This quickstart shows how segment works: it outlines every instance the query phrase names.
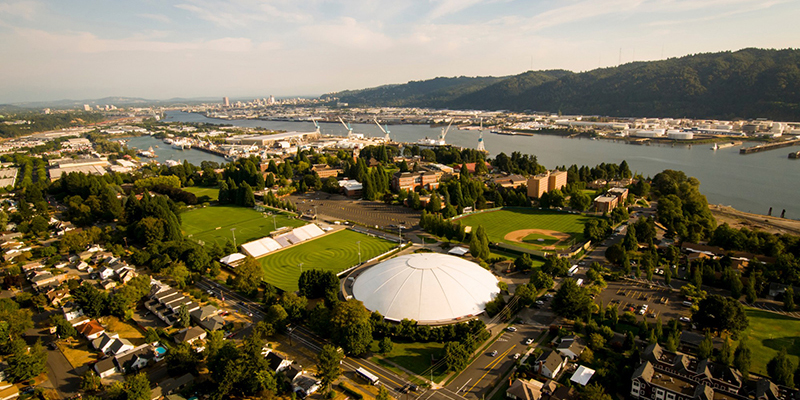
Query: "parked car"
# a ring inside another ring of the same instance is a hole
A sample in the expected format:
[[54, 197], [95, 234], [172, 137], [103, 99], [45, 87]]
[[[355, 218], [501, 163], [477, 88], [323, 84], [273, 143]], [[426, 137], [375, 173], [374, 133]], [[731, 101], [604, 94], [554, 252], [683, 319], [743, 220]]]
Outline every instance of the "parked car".
[[533, 343], [534, 341], [534, 339], [532, 338], [528, 338], [525, 342], [526, 345], [529, 345]]
[[521, 353], [516, 353], [515, 355], [514, 353], [513, 359], [517, 360], [518, 359], [519, 359], [521, 355], [519, 354]]
[[497, 350], [494, 350], [488, 354], [492, 357], [495, 357], [497, 354], [498, 353]]
[[512, 326], [509, 327], [507, 327], [506, 330], [510, 332], [516, 332], [517, 330], [518, 329]]
[[684, 322], [688, 323], [692, 321], [691, 320], [690, 318], [685, 316], [681, 316], [679, 319], [680, 322]]

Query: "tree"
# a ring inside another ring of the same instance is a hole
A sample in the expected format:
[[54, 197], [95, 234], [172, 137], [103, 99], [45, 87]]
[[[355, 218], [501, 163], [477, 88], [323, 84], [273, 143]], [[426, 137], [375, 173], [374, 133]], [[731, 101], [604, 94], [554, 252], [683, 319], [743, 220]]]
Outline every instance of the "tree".
[[379, 350], [381, 354], [385, 355], [391, 352], [393, 348], [393, 343], [390, 338], [386, 335], [379, 343]]
[[45, 371], [47, 359], [47, 352], [38, 340], [33, 346], [28, 347], [24, 340], [18, 338], [13, 341], [11, 345], [11, 357], [7, 359], [9, 367], [7, 371], [12, 378], [14, 382], [19, 382], [29, 380]]
[[188, 373], [192, 373], [196, 374], [200, 360], [200, 354], [193, 349], [191, 345], [187, 343], [181, 343], [176, 346], [172, 347], [165, 357], [165, 361], [170, 374], [176, 376]]
[[554, 283], [553, 278], [545, 273], [539, 269], [533, 271], [530, 278], [530, 282], [537, 288], [542, 289], [548, 289], [552, 288]]
[[56, 314], [51, 317], [51, 323], [56, 327], [56, 331], [60, 338], [72, 337], [77, 337], [77, 331], [61, 314]]
[[751, 352], [747, 344], [745, 339], [743, 338], [739, 343], [736, 350], [734, 354], [734, 360], [733, 364], [735, 368], [741, 372], [743, 377], [746, 379], [749, 377], [749, 370], [751, 363]]
[[638, 242], [636, 236], [636, 231], [634, 226], [632, 224], [628, 226], [626, 234], [623, 240], [623, 247], [628, 251], [635, 251], [638, 247]]
[[772, 360], [770, 360], [767, 366], [768, 373], [773, 382], [790, 387], [794, 387], [794, 366], [791, 360], [787, 356], [787, 351], [784, 346]]
[[376, 400], [391, 400], [391, 398], [388, 391], [384, 386], [380, 386], [378, 395], [376, 396]]
[[702, 360], [705, 359], [710, 358], [713, 350], [713, 343], [710, 335], [706, 334], [704, 338], [701, 342], [698, 347], [697, 355], [698, 359]]
[[700, 327], [704, 329], [708, 329], [714, 332], [728, 332], [735, 336], [746, 328], [749, 324], [747, 316], [741, 303], [733, 299], [716, 295], [712, 295], [700, 301], [697, 311], [693, 315], [693, 321]]
[[570, 198], [569, 205], [572, 208], [581, 211], [586, 211], [590, 207], [592, 203], [592, 199], [586, 194], [580, 191], [572, 194]]
[[372, 337], [372, 326], [370, 322], [370, 313], [366, 309], [361, 302], [355, 299], [351, 299], [336, 304], [331, 314], [331, 328], [333, 341], [341, 346], [347, 354], [351, 354], [358, 355], [366, 353], [371, 345]]
[[794, 298], [794, 292], [792, 287], [791, 286], [787, 286], [785, 290], [784, 297], [783, 302], [784, 300], [784, 310], [788, 312], [789, 312], [793, 311], [795, 307]]
[[605, 345], [605, 339], [601, 334], [597, 333], [593, 333], [589, 335], [589, 347], [593, 349], [594, 350], [598, 350], [604, 347]]
[[257, 289], [263, 277], [263, 271], [259, 263], [252, 256], [247, 256], [242, 264], [239, 265], [236, 269], [236, 276], [233, 282], [233, 287], [237, 290], [244, 293], [250, 293]]
[[321, 379], [324, 391], [329, 390], [334, 381], [341, 375], [341, 370], [340, 363], [343, 357], [343, 355], [338, 348], [328, 344], [323, 346], [323, 347], [318, 356], [318, 362], [317, 366]]
[[746, 299], [746, 302], [750, 304], [754, 304], [757, 299], [757, 293], [755, 287], [756, 280], [755, 278], [755, 274], [751, 274], [748, 279], [748, 283], [746, 289], [745, 295]]
[[448, 371], [452, 371], [456, 372], [461, 370], [466, 367], [470, 354], [462, 343], [452, 341], [445, 344], [445, 362]]
[[180, 328], [189, 328], [191, 321], [189, 312], [187, 306], [184, 304], [179, 307], [177, 315], [177, 319], [175, 325]]
[[733, 344], [730, 338], [725, 338], [722, 345], [717, 361], [722, 364], [726, 366], [732, 366], [734, 359], [734, 351]]
[[573, 318], [588, 313], [592, 305], [592, 301], [584, 289], [577, 285], [576, 281], [572, 279], [565, 279], [554, 297], [552, 308], [557, 314], [568, 318]]
[[146, 373], [140, 372], [127, 379], [124, 385], [124, 392], [126, 396], [126, 400], [149, 400], [152, 398], [149, 380]]
[[102, 386], [102, 381], [100, 377], [96, 374], [94, 370], [90, 368], [84, 373], [82, 377], [80, 386], [81, 390], [88, 392], [94, 392], [99, 390]]
[[522, 256], [516, 258], [514, 262], [515, 268], [519, 271], [528, 271], [532, 269], [533, 265], [533, 261], [527, 253], [523, 253]]
[[593, 383], [586, 386], [586, 387], [581, 394], [580, 397], [581, 400], [612, 400], [612, 397], [606, 393], [604, 389], [599, 383]]

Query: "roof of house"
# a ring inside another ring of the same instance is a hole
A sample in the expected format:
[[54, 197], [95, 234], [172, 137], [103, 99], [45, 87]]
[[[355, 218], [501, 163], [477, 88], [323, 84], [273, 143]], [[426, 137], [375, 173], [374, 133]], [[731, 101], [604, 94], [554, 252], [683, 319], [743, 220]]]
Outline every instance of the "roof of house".
[[226, 323], [224, 318], [219, 315], [213, 315], [212, 317], [199, 321], [198, 324], [204, 329], [210, 331], [214, 331], [220, 329], [225, 326]]
[[285, 377], [289, 379], [290, 380], [294, 380], [295, 377], [303, 372], [302, 366], [296, 363], [293, 363], [283, 371]]
[[191, 317], [195, 318], [198, 320], [204, 320], [213, 316], [217, 314], [219, 310], [216, 307], [209, 305], [202, 307], [191, 312]]
[[654, 373], [654, 368], [650, 361], [645, 361], [636, 369], [632, 375], [632, 379], [641, 378], [648, 382], [651, 380]]
[[95, 365], [95, 370], [99, 373], [100, 373], [115, 369], [114, 358], [112, 357], [108, 357], [98, 361]]
[[198, 338], [207, 333], [204, 329], [195, 326], [178, 332], [175, 336], [175, 341], [179, 343], [193, 340]]
[[267, 360], [271, 369], [273, 370], [277, 370], [280, 366], [281, 363], [287, 360], [284, 356], [280, 355], [273, 351], [269, 353], [268, 353], [266, 357]]
[[557, 349], [560, 351], [564, 351], [568, 350], [573, 353], [577, 355], [581, 354], [586, 347], [578, 340], [571, 340], [569, 341], [563, 341], [558, 345]]
[[293, 379], [293, 384], [302, 389], [306, 392], [310, 391], [313, 387], [319, 384], [319, 381], [308, 375], [302, 374]]
[[563, 362], [562, 357], [555, 351], [550, 350], [542, 354], [536, 361], [537, 364], [540, 363], [551, 372], [556, 371]]
[[95, 335], [99, 333], [106, 332], [102, 325], [96, 320], [91, 320], [86, 323], [79, 326], [77, 330], [81, 335], [88, 336]]
[[533, 379], [530, 380], [516, 379], [506, 391], [507, 395], [512, 395], [518, 399], [523, 400], [537, 400], [542, 397], [541, 388], [542, 390], [543, 383]]
[[131, 342], [126, 339], [122, 338], [116, 338], [111, 344], [109, 347], [108, 351], [109, 351], [114, 354], [118, 353], [125, 347], [133, 348], [133, 346]]
[[580, 365], [570, 379], [571, 381], [579, 384], [585, 387], [594, 374], [596, 370]]

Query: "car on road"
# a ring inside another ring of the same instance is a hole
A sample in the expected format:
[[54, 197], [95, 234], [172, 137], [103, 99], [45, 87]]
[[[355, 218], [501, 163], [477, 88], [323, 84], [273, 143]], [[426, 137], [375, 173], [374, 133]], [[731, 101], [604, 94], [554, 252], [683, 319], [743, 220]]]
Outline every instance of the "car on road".
[[513, 359], [517, 360], [518, 359], [519, 359], [521, 355], [520, 353], [516, 353], [515, 355], [514, 353]]
[[492, 357], [495, 357], [497, 354], [498, 353], [497, 350], [494, 350], [488, 354]]
[[553, 297], [553, 295], [549, 293], [547, 294], [546, 294], [542, 297], [549, 299]]
[[685, 316], [681, 316], [679, 319], [680, 322], [684, 322], [688, 323], [692, 321], [691, 320], [690, 318]]
[[535, 304], [540, 306], [544, 305], [544, 301], [540, 300], [537, 300], [535, 303]]
[[57, 344], [54, 342], [50, 342], [47, 346], [50, 350], [54, 350], [58, 349]]
[[578, 265], [582, 266], [586, 264], [586, 261], [582, 260], [578, 262]]
[[534, 339], [532, 338], [528, 338], [527, 340], [526, 338], [525, 344], [528, 345], [532, 344], [534, 341]]
[[206, 290], [207, 294], [212, 295], [213, 295], [213, 291], [209, 289], [210, 290]]
[[512, 332], [516, 332], [517, 330], [517, 328], [512, 326], [510, 326], [506, 328], [507, 331]]

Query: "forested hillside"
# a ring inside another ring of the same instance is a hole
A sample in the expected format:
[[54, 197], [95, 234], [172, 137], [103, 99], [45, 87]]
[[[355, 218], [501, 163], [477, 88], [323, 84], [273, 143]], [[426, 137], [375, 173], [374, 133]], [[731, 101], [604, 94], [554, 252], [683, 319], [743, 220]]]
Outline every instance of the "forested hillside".
[[634, 62], [611, 68], [603, 68], [581, 73], [558, 70], [550, 71], [534, 71], [503, 78], [442, 78], [354, 91], [347, 91], [328, 94], [352, 105], [417, 106], [459, 109], [511, 110], [517, 111], [530, 110], [594, 115], [711, 118], [768, 118], [780, 120], [800, 120], [800, 50], [743, 49], [739, 51], [701, 54], [650, 62]]

